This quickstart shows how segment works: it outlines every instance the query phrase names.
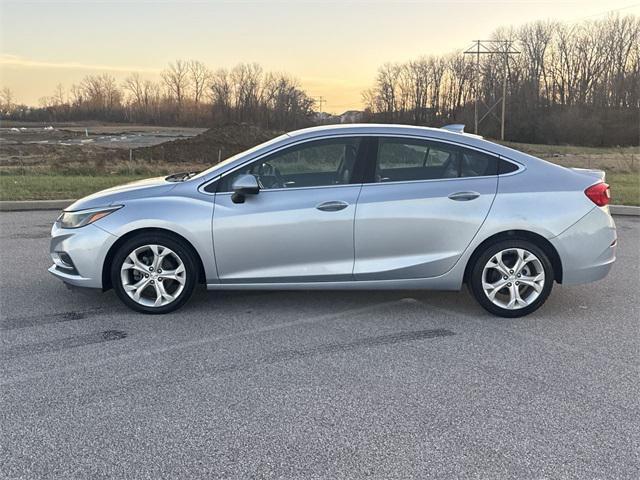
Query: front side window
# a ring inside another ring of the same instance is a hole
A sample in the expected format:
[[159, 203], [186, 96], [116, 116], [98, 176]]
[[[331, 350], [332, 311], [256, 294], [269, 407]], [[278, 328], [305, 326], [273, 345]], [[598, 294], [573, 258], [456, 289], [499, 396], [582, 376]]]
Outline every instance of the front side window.
[[477, 151], [454, 145], [426, 140], [402, 138], [384, 137], [379, 139], [376, 165], [375, 182], [426, 180], [497, 175], [497, 158]]
[[361, 141], [361, 137], [346, 137], [341, 138], [313, 141], [292, 147], [286, 149], [268, 156], [241, 168], [224, 177], [221, 182], [218, 192], [229, 192], [235, 178], [241, 174], [253, 174], [257, 179], [262, 190], [275, 189], [326, 186], [352, 183], [354, 169]]

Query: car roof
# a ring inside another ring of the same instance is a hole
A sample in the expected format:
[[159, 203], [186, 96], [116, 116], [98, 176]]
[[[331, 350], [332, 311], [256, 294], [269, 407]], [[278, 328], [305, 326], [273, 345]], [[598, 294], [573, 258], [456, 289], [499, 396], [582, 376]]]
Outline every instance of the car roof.
[[464, 132], [458, 132], [441, 128], [396, 124], [376, 124], [361, 123], [359, 124], [337, 124], [312, 127], [289, 132], [286, 135], [297, 140], [328, 136], [333, 134], [344, 135], [407, 135], [448, 141], [474, 147], [515, 160], [527, 162], [533, 160], [542, 161], [518, 151], [484, 139], [480, 136]]
[[334, 124], [310, 127], [290, 132], [287, 135], [291, 137], [308, 136], [322, 136], [333, 133], [346, 134], [354, 133], [355, 134], [382, 134], [386, 133], [411, 134], [422, 136], [437, 136], [442, 132], [454, 133], [438, 128], [398, 124], [353, 123], [355, 124]]

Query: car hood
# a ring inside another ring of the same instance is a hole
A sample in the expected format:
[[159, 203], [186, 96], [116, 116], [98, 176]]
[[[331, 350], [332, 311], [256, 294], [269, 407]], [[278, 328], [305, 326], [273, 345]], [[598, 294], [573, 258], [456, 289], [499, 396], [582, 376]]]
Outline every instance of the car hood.
[[64, 209], [67, 211], [76, 211], [91, 208], [114, 205], [133, 199], [162, 195], [176, 187], [177, 183], [165, 181], [165, 177], [156, 177], [137, 181], [110, 188], [100, 191], [78, 200]]

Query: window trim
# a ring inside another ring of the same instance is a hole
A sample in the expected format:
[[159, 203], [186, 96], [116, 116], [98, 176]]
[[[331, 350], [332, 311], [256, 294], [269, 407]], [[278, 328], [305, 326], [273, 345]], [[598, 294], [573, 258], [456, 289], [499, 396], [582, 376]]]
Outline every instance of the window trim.
[[[317, 189], [335, 188], [358, 187], [358, 188], [363, 184], [359, 183], [352, 183], [350, 184], [337, 184], [333, 185], [313, 186], [297, 187], [266, 189], [261, 189], [259, 193], [282, 192], [292, 192], [297, 191]], [[216, 195], [227, 196], [231, 196], [235, 192], [225, 192], [221, 191], [214, 194]]]

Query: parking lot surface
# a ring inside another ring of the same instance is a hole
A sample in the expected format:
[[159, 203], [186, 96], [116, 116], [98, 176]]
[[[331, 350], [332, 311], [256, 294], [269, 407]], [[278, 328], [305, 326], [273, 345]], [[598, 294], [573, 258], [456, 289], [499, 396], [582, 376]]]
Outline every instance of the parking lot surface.
[[529, 317], [509, 320], [490, 316], [478, 307], [467, 292], [197, 292], [185, 308], [166, 316], [147, 316], [126, 310], [112, 292], [70, 291], [49, 274], [48, 238], [55, 211], [0, 213], [0, 287], [1, 375], [0, 478], [357, 478], [638, 478], [640, 473], [639, 290], [640, 268], [640, 221], [617, 216], [619, 238], [618, 260], [608, 278], [595, 284], [572, 287], [556, 286], [545, 306]]

